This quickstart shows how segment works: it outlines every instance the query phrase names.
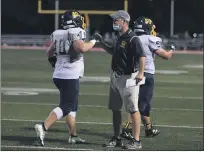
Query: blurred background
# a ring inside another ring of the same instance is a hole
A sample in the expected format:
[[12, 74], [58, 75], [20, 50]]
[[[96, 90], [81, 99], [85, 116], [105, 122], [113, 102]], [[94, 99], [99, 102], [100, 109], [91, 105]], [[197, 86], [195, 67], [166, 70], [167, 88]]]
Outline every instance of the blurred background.
[[[84, 13], [88, 25], [87, 32], [87, 40], [90, 39], [94, 32], [101, 32], [107, 41], [113, 41], [116, 37], [114, 32], [112, 29], [112, 21], [108, 14], [113, 11], [121, 9], [126, 9], [130, 13], [132, 21], [130, 24], [132, 26], [133, 21], [140, 16], [146, 16], [152, 18], [156, 26], [157, 35], [163, 38], [164, 46], [168, 46], [170, 44], [174, 44], [178, 50], [196, 50], [203, 51], [203, 35], [204, 21], [203, 17], [204, 11], [204, 4], [203, 0], [126, 0], [38, 0], [2, 0], [2, 30], [1, 28], [2, 36], [2, 40], [1, 44], [4, 46], [18, 45], [35, 46], [47, 46], [49, 43], [49, 36], [55, 29], [60, 28], [60, 16], [63, 11], [55, 12], [54, 9], [61, 10], [74, 9], [87, 11]], [[91, 10], [96, 10], [95, 12], [91, 12]], [[43, 11], [48, 10], [50, 11]]]

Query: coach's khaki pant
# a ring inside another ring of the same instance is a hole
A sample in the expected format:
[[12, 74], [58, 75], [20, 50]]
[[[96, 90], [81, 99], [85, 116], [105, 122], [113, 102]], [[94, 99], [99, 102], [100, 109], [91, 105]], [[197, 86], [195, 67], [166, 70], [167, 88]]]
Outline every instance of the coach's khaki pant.
[[126, 87], [126, 80], [130, 78], [134, 79], [136, 77], [136, 73], [132, 73], [131, 75], [117, 75], [114, 71], [111, 75], [110, 82], [109, 103], [109, 109], [114, 110], [122, 110], [123, 108], [123, 104], [126, 111], [130, 113], [138, 111], [138, 100], [139, 90], [139, 86], [135, 86], [127, 88]]

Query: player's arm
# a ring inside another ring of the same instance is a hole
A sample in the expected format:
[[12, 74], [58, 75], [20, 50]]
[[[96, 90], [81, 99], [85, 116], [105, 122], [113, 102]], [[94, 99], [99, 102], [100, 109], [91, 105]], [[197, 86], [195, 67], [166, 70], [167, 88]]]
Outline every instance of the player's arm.
[[136, 83], [137, 83], [143, 79], [145, 66], [146, 58], [146, 56], [140, 41], [139, 38], [135, 37], [137, 38], [133, 38], [132, 42], [131, 40], [132, 45], [132, 49], [135, 49], [132, 51], [136, 51], [136, 57], [139, 57], [139, 72], [137, 76], [136, 77]]
[[175, 47], [173, 46], [171, 46], [171, 50], [167, 51], [162, 48], [160, 48], [156, 50], [155, 49], [155, 54], [163, 59], [169, 60], [169, 58], [170, 60], [172, 56], [174, 51], [175, 51]]
[[48, 48], [46, 52], [48, 53], [46, 53], [48, 58], [54, 56], [54, 42], [52, 42]]
[[54, 42], [52, 42], [47, 50], [47, 54], [48, 60], [52, 67], [55, 67], [55, 64], [57, 60], [56, 56], [54, 54], [54, 44], [55, 46]]
[[98, 33], [97, 32], [94, 36], [94, 38], [100, 42], [101, 42], [102, 46], [103, 49], [108, 53], [112, 55], [113, 54], [114, 46], [112, 46], [108, 44], [105, 42], [104, 41], [102, 36]]
[[158, 56], [163, 59], [166, 59], [167, 60], [171, 58], [174, 51], [175, 51], [175, 48], [172, 44], [171, 49], [170, 51], [166, 51], [166, 50], [162, 48], [162, 46], [161, 42], [162, 42], [161, 38], [157, 37], [150, 37], [149, 40], [149, 46], [150, 50]]
[[48, 48], [46, 52], [47, 54], [48, 60], [52, 67], [55, 67], [55, 64], [57, 60], [56, 56], [54, 54], [54, 48], [55, 42], [53, 42], [53, 33], [51, 36], [51, 40], [52, 42]]
[[76, 50], [76, 51], [84, 53], [88, 51], [92, 48], [93, 48], [94, 44], [95, 46], [96, 40], [92, 40], [88, 42], [84, 42], [83, 40], [75, 40], [73, 43], [74, 50]]
[[90, 51], [91, 48], [93, 48], [94, 44], [95, 46], [96, 40], [92, 40], [88, 42], [83, 41], [86, 39], [86, 32], [83, 30], [79, 30], [78, 33], [71, 33], [71, 31], [68, 35], [68, 38], [69, 40], [72, 44], [75, 51], [83, 53]]

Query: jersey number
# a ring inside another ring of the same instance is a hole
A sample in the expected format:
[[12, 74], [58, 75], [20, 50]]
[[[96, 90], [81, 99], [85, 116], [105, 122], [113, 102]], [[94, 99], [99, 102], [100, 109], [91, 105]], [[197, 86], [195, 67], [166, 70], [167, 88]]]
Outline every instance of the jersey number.
[[56, 54], [59, 55], [64, 55], [68, 54], [70, 48], [70, 44], [68, 40], [64, 41], [66, 40], [61, 39], [59, 40], [55, 40], [54, 45], [54, 49]]

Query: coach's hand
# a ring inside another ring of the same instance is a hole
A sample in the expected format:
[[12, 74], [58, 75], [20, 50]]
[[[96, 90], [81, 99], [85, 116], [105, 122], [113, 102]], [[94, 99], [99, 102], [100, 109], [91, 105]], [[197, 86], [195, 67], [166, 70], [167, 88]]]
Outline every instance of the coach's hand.
[[136, 85], [143, 79], [144, 75], [144, 73], [139, 72], [136, 77], [135, 79], [136, 81]]
[[100, 42], [104, 39], [103, 38], [99, 33], [95, 33], [94, 35], [94, 39], [95, 39]]

